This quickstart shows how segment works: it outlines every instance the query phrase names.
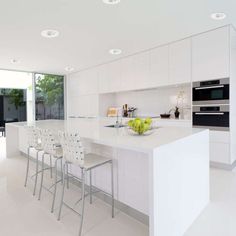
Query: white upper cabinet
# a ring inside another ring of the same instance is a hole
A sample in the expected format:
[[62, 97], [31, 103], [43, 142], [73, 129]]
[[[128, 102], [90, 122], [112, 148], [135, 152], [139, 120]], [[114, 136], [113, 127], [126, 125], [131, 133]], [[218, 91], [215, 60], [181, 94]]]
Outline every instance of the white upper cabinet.
[[154, 87], [166, 85], [169, 85], [169, 46], [163, 46], [161, 47], [160, 47], [150, 51], [150, 72], [148, 80], [148, 83], [149, 87]]
[[79, 95], [78, 94], [79, 88], [79, 73], [75, 73], [75, 74], [68, 75], [66, 78], [67, 84], [68, 97], [75, 96]]
[[94, 94], [98, 93], [98, 69], [96, 68], [92, 68], [94, 69], [91, 69], [84, 71], [78, 73], [79, 79], [79, 95], [83, 95]]
[[128, 57], [121, 60], [121, 91], [131, 90], [140, 89], [147, 87], [147, 83], [146, 82], [148, 78], [149, 74], [149, 53], [145, 52], [146, 53], [143, 53]]
[[108, 93], [115, 92], [120, 90], [120, 86], [121, 80], [120, 81], [121, 74], [121, 70], [120, 61], [116, 61], [111, 63], [103, 65], [98, 68], [99, 89], [99, 93]]
[[67, 76], [67, 82], [68, 90], [70, 94], [76, 96], [76, 95], [80, 95], [97, 94], [98, 92], [98, 73], [96, 68], [94, 69], [92, 69], [85, 71], [78, 72]]
[[230, 50], [229, 39], [230, 35], [229, 34], [229, 26], [225, 27], [195, 36], [192, 39], [192, 69], [193, 81], [209, 80], [222, 78], [229, 77]]
[[146, 52], [132, 56], [133, 64], [133, 86], [137, 89], [142, 89], [148, 87], [147, 80], [148, 82], [149, 72], [149, 64], [150, 56], [149, 52]]
[[169, 74], [170, 84], [176, 84], [187, 83], [191, 82], [191, 38], [183, 40], [170, 44], [169, 47]]

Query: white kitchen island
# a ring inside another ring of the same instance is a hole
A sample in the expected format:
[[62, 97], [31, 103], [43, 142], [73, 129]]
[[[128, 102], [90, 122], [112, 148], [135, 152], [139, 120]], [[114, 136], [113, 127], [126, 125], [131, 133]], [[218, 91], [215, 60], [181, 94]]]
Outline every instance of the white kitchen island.
[[[92, 151], [104, 155], [110, 156], [114, 159], [115, 189], [115, 196], [116, 200], [128, 206], [149, 217], [149, 236], [182, 236], [188, 228], [199, 215], [209, 202], [209, 131], [207, 130], [179, 127], [162, 127], [155, 129], [151, 135], [143, 136], [130, 135], [126, 128], [113, 128], [103, 127], [112, 123], [106, 119], [71, 119], [63, 121], [50, 120], [34, 122], [34, 125], [41, 128], [48, 128], [56, 131], [63, 130], [71, 132], [78, 132], [83, 139], [86, 147]], [[26, 132], [24, 126], [28, 124], [23, 122], [21, 123], [10, 123], [6, 125], [6, 129], [7, 157], [10, 158], [27, 152], [27, 141]], [[109, 167], [104, 166], [93, 172], [93, 181], [94, 185], [106, 191], [110, 190], [110, 177]], [[79, 176], [78, 169], [72, 168], [70, 171], [74, 174]]]

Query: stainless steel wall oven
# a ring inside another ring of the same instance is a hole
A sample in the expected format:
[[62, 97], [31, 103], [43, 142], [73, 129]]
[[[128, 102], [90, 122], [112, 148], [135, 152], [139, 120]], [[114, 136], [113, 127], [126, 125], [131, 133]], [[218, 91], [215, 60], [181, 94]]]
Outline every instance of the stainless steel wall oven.
[[229, 113], [230, 115], [230, 99], [229, 78], [222, 79], [216, 80], [197, 82], [193, 82], [192, 95], [193, 109], [192, 111], [193, 127], [206, 127], [213, 130], [229, 130], [230, 122]]
[[217, 104], [229, 104], [230, 91], [229, 90], [229, 77], [224, 79], [215, 80], [199, 82], [194, 82], [193, 85], [192, 91], [193, 105], [212, 104], [212, 103]]

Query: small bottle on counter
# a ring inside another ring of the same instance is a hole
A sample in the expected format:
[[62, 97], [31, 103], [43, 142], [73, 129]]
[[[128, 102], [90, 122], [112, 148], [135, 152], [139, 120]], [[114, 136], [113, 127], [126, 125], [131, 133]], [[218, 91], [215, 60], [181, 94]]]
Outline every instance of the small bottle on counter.
[[128, 117], [128, 105], [126, 104], [124, 105], [123, 106], [123, 115], [124, 117]]

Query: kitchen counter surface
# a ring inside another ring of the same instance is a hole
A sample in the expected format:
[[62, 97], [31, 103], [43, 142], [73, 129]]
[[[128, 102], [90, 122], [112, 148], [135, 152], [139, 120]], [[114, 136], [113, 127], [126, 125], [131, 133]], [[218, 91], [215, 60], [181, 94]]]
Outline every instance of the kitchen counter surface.
[[[127, 127], [121, 128], [110, 128], [104, 126], [113, 124], [115, 123], [108, 119], [100, 119], [94, 118], [92, 119], [79, 119], [57, 120], [53, 120], [37, 121], [28, 125], [35, 125], [35, 127], [52, 129], [56, 131], [62, 130], [60, 131], [78, 132], [82, 138], [87, 139], [95, 143], [102, 144], [114, 147], [125, 148], [132, 150], [143, 152], [149, 152], [160, 146], [176, 141], [203, 131], [203, 129], [199, 129], [187, 127], [156, 127], [150, 135], [144, 135], [140, 136], [135, 134], [133, 135], [128, 131]], [[25, 126], [28, 122], [20, 122], [16, 123], [12, 123], [6, 125], [10, 126]]]

